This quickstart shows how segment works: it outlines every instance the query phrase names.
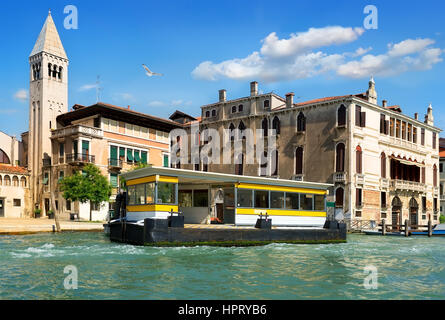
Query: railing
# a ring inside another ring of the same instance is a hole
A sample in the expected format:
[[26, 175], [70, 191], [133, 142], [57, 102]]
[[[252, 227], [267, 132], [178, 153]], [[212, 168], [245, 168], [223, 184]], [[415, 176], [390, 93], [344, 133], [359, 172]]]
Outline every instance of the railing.
[[95, 163], [95, 157], [94, 155], [84, 154], [67, 154], [66, 157], [67, 163]]
[[347, 178], [347, 173], [345, 172], [338, 172], [334, 173], [334, 182], [343, 183], [345, 183]]
[[374, 230], [376, 229], [378, 225], [376, 221], [374, 220], [356, 220], [358, 219], [351, 220], [347, 219], [349, 220], [344, 220], [347, 225], [347, 230], [353, 232], [361, 232], [364, 230]]
[[304, 181], [304, 175], [302, 174], [297, 174], [299, 175], [294, 175], [292, 176], [292, 180], [297, 181]]
[[108, 165], [109, 167], [118, 168], [122, 168], [123, 166], [123, 162], [125, 161], [118, 159], [110, 159], [112, 158], [108, 159]]
[[78, 135], [82, 135], [94, 137], [98, 138], [102, 138], [103, 137], [103, 133], [102, 129], [80, 125], [72, 125], [74, 126], [69, 126], [64, 128], [52, 130], [51, 133], [51, 138], [62, 138], [67, 136]]
[[422, 183], [418, 182], [401, 180], [391, 180], [390, 187], [396, 190], [405, 190], [421, 192], [426, 192], [426, 185]]
[[356, 174], [356, 184], [364, 184], [364, 181], [365, 179], [363, 174]]
[[423, 146], [419, 143], [414, 143], [407, 140], [404, 140], [400, 138], [392, 137], [388, 137], [388, 140], [391, 145], [405, 148], [413, 150], [418, 150], [416, 151], [424, 150], [425, 147]]
[[385, 188], [385, 189], [389, 188], [389, 179], [383, 178], [381, 178], [380, 183], [381, 188]]

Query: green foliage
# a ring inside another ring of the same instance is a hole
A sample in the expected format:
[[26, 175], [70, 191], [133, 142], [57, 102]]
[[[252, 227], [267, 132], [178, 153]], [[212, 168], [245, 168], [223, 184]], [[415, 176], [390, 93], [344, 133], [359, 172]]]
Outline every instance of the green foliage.
[[445, 216], [444, 215], [440, 215], [440, 216], [439, 220], [441, 224], [444, 223], [445, 223]]
[[34, 209], [34, 213], [39, 214], [40, 214], [42, 210], [40, 209]]
[[82, 173], [78, 172], [70, 176], [65, 177], [59, 182], [63, 193], [63, 197], [67, 200], [74, 201], [78, 201], [82, 203], [85, 203], [89, 201], [96, 204], [109, 200], [112, 192], [112, 187], [106, 177], [102, 175], [99, 168], [92, 164], [88, 164], [83, 168]]

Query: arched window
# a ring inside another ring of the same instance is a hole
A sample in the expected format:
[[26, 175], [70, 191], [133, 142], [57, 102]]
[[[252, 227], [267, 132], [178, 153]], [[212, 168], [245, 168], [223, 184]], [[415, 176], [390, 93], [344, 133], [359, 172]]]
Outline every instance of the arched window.
[[270, 106], [270, 101], [269, 100], [265, 100], [264, 103], [264, 109], [268, 109]]
[[27, 186], [27, 181], [25, 177], [22, 177], [20, 180], [21, 187], [22, 187], [26, 188]]
[[208, 157], [204, 157], [203, 160], [203, 170], [204, 172], [208, 172]]
[[343, 105], [342, 104], [338, 110], [337, 119], [338, 123], [337, 121], [338, 126], [345, 126], [346, 124], [346, 107]]
[[243, 104], [239, 105], [238, 110], [238, 112], [242, 112], [243, 110], [243, 105], [241, 105]]
[[345, 170], [345, 146], [343, 143], [339, 143], [336, 148], [336, 172], [344, 172]]
[[2, 184], [2, 176], [0, 174], [0, 187]]
[[434, 164], [433, 169], [433, 186], [436, 187], [437, 187], [437, 168], [436, 164]]
[[1, 149], [0, 150], [0, 163], [6, 164], [10, 164], [10, 160], [6, 153]]
[[51, 77], [52, 73], [52, 64], [50, 63], [48, 63], [48, 77]]
[[13, 186], [16, 187], [20, 186], [19, 185], [19, 180], [17, 176], [13, 176], [12, 183], [13, 181]]
[[296, 160], [295, 165], [295, 173], [296, 175], [300, 175], [303, 174], [303, 149], [302, 147], [298, 147], [296, 150], [295, 156]]
[[62, 74], [63, 68], [61, 67], [59, 67], [58, 78], [60, 80], [62, 80]]
[[306, 128], [306, 119], [303, 113], [301, 112], [300, 112], [297, 118], [297, 132], [305, 132]]
[[260, 167], [260, 176], [267, 176], [268, 159], [268, 155], [266, 151], [264, 151], [263, 154], [263, 159], [261, 160]]
[[243, 175], [243, 168], [244, 160], [244, 156], [243, 154], [239, 154], [238, 156], [238, 160], [236, 164], [235, 165], [235, 174], [238, 175]]
[[205, 117], [208, 118], [210, 117], [210, 111], [206, 111], [205, 113]]
[[275, 116], [272, 123], [272, 127], [275, 131], [277, 135], [280, 134], [280, 121], [278, 117], [276, 116]]
[[245, 130], [246, 128], [243, 122], [244, 121], [241, 121], [238, 127], [239, 131], [239, 135], [240, 135], [239, 139], [245, 139]]
[[214, 117], [216, 116], [216, 111], [214, 108], [211, 113], [213, 118]]
[[56, 78], [58, 73], [58, 69], [57, 65], [55, 65], [53, 66], [53, 70], [52, 74], [53, 78]]
[[232, 113], [236, 113], [236, 106], [232, 106]]
[[5, 177], [4, 175], [4, 185], [6, 186], [10, 186], [11, 184], [11, 180], [9, 176], [10, 175], [6, 175]]
[[266, 118], [265, 117], [262, 121], [261, 125], [262, 127], [264, 137], [268, 136], [268, 119]]
[[230, 136], [230, 140], [233, 141], [235, 137], [235, 127], [233, 123], [231, 123], [229, 127]]
[[360, 146], [357, 146], [356, 151], [356, 173], [361, 174], [362, 174], [362, 150]]
[[277, 176], [278, 174], [279, 159], [278, 150], [274, 150], [272, 154], [271, 173], [272, 176]]
[[386, 157], [385, 153], [382, 152], [381, 157], [381, 176], [382, 178], [386, 178]]
[[341, 187], [340, 187], [336, 189], [335, 198], [335, 206], [338, 208], [343, 208], [344, 202], [344, 189]]

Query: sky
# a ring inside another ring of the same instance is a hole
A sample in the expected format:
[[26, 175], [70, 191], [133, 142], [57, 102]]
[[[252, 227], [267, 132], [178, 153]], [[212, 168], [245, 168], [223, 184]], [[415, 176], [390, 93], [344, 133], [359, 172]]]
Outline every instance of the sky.
[[[0, 2], [0, 26], [1, 38], [0, 63], [0, 131], [16, 136], [28, 130], [29, 63], [28, 59], [50, 9], [69, 60], [69, 107], [75, 104], [90, 105], [96, 103], [96, 80], [100, 75], [101, 101], [125, 107], [130, 105], [133, 110], [167, 118], [177, 109], [195, 116], [200, 116], [200, 106], [217, 102], [219, 89], [226, 89], [228, 100], [250, 95], [250, 81], [259, 81], [259, 92], [273, 92], [282, 96], [289, 92], [295, 92], [295, 102], [325, 97], [360, 93], [367, 91], [369, 78], [374, 75], [379, 101], [386, 99], [389, 105], [400, 105], [404, 113], [412, 117], [417, 111], [422, 119], [431, 102], [436, 126], [445, 129], [445, 102], [443, 97], [445, 68], [445, 23], [443, 18], [445, 2], [437, 0], [409, 1], [345, 1], [341, 0], [333, 1], [260, 1], [246, 0], [228, 1], [202, 0], [184, 1], [91, 0], [87, 1], [43, 0], [35, 1], [5, 0]], [[74, 5], [77, 9], [77, 29], [66, 29], [63, 24], [71, 12], [64, 13], [64, 7]], [[375, 11], [364, 13], [366, 5], [373, 5], [377, 10], [377, 21], [366, 17]], [[147, 77], [141, 64], [164, 76]]]

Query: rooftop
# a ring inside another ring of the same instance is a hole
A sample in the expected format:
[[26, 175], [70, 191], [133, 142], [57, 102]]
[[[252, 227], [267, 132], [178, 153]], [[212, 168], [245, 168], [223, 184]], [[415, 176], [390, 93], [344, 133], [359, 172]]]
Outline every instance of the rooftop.
[[28, 174], [28, 169], [24, 167], [19, 166], [15, 166], [3, 164], [0, 164], [0, 172], [4, 173], [19, 174]]

